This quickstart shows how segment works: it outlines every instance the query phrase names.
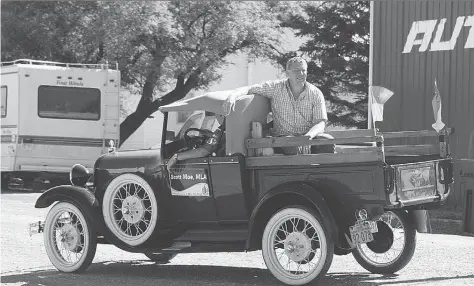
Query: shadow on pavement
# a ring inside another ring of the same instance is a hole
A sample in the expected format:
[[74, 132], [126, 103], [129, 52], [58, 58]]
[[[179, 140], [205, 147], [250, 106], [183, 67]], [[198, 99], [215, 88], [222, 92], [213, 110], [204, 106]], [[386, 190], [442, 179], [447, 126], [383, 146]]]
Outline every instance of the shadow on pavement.
[[[55, 270], [43, 270], [20, 274], [3, 274], [1, 278], [2, 285], [13, 283], [24, 285], [59, 285], [63, 286], [74, 285], [100, 286], [109, 285], [168, 285], [172, 286], [185, 285], [204, 285], [208, 286], [221, 285], [282, 285], [266, 269], [213, 266], [181, 265], [158, 265], [149, 261], [127, 261], [125, 262], [106, 262], [94, 264], [81, 274], [69, 274], [61, 273]], [[330, 273], [325, 277], [321, 279], [319, 285], [373, 285], [410, 284], [420, 282], [431, 282], [448, 280], [474, 278], [474, 275], [450, 277], [439, 277], [415, 280], [407, 280], [397, 279], [398, 275], [377, 275], [366, 273]]]

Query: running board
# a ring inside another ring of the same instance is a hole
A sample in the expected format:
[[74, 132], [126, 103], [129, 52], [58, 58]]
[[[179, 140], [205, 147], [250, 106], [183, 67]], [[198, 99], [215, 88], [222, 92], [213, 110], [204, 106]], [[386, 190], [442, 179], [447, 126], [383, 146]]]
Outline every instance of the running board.
[[248, 230], [243, 228], [236, 228], [232, 229], [197, 229], [189, 230], [185, 232], [179, 237], [174, 241], [186, 241], [203, 243], [208, 242], [229, 243], [246, 241], [248, 234]]
[[183, 241], [179, 241], [174, 243], [173, 244], [171, 247], [165, 248], [164, 247], [163, 251], [179, 251], [183, 249], [191, 247], [191, 242]]

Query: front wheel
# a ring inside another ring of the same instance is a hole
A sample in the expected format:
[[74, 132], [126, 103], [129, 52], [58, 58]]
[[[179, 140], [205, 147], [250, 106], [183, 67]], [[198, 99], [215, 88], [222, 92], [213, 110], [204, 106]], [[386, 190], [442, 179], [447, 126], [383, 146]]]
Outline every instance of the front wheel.
[[49, 258], [52, 263], [59, 271], [66, 272], [72, 272], [77, 273], [82, 272], [91, 264], [96, 252], [97, 243], [97, 239], [95, 231], [92, 225], [83, 213], [83, 211], [73, 204], [66, 202], [59, 202], [51, 208], [46, 217], [44, 231], [44, 242], [46, 251]]
[[353, 256], [360, 265], [367, 270], [373, 273], [382, 274], [392, 274], [404, 268], [413, 257], [416, 245], [416, 230], [413, 222], [407, 212], [403, 211], [387, 211], [377, 220], [378, 232], [374, 234], [374, 240], [366, 244], [357, 245], [353, 252]]
[[313, 211], [302, 206], [295, 206], [281, 209], [272, 216], [268, 222], [265, 228], [262, 239], [262, 253], [266, 266], [275, 277], [282, 282], [289, 285], [301, 285], [306, 284], [325, 275], [329, 268], [332, 262], [334, 249], [334, 243], [330, 238], [321, 218]]

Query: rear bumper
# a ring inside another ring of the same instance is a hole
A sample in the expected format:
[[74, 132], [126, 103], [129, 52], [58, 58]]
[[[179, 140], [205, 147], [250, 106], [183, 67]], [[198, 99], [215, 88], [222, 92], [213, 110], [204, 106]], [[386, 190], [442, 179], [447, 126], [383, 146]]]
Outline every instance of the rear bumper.
[[430, 204], [438, 202], [442, 202], [446, 200], [450, 194], [454, 179], [453, 162], [452, 158], [443, 159], [421, 162], [405, 164], [401, 164], [388, 166], [386, 174], [386, 180], [387, 200], [391, 209], [404, 208], [402, 207]]

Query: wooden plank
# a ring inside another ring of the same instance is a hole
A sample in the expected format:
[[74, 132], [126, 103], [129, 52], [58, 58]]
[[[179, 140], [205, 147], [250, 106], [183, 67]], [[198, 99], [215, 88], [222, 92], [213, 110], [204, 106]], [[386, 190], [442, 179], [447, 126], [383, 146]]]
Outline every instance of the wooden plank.
[[277, 155], [266, 157], [246, 157], [246, 168], [253, 168], [273, 166], [288, 166], [311, 165], [330, 164], [353, 163], [370, 162], [383, 161], [383, 153], [376, 151], [370, 151], [366, 152], [348, 153], [346, 154], [340, 153], [300, 155]]
[[373, 129], [355, 129], [353, 130], [345, 130], [329, 131], [325, 131], [325, 133], [329, 134], [336, 138], [345, 138], [358, 137], [371, 136], [375, 136], [375, 130]]
[[289, 147], [299, 146], [314, 145], [339, 144], [343, 144], [360, 143], [382, 141], [381, 136], [366, 136], [362, 137], [345, 138], [327, 139], [316, 139], [310, 140], [306, 137], [276, 137], [256, 139], [246, 139], [246, 148], [257, 148], [280, 147], [284, 146]]
[[382, 151], [382, 147], [372, 147], [366, 146], [368, 147], [353, 146], [337, 145], [336, 148], [336, 152], [339, 153], [345, 153], [343, 154], [352, 153], [366, 152], [373, 151]]
[[439, 149], [439, 145], [425, 144], [423, 145], [402, 145], [384, 146], [385, 156], [409, 155], [424, 155], [439, 154], [440, 150]]
[[[434, 130], [420, 130], [418, 131], [410, 131], [390, 132], [379, 132], [378, 135], [382, 135], [385, 139], [398, 138], [419, 137], [435, 137], [440, 135]], [[451, 128], [447, 128], [447, 133], [449, 134], [453, 133]]]

